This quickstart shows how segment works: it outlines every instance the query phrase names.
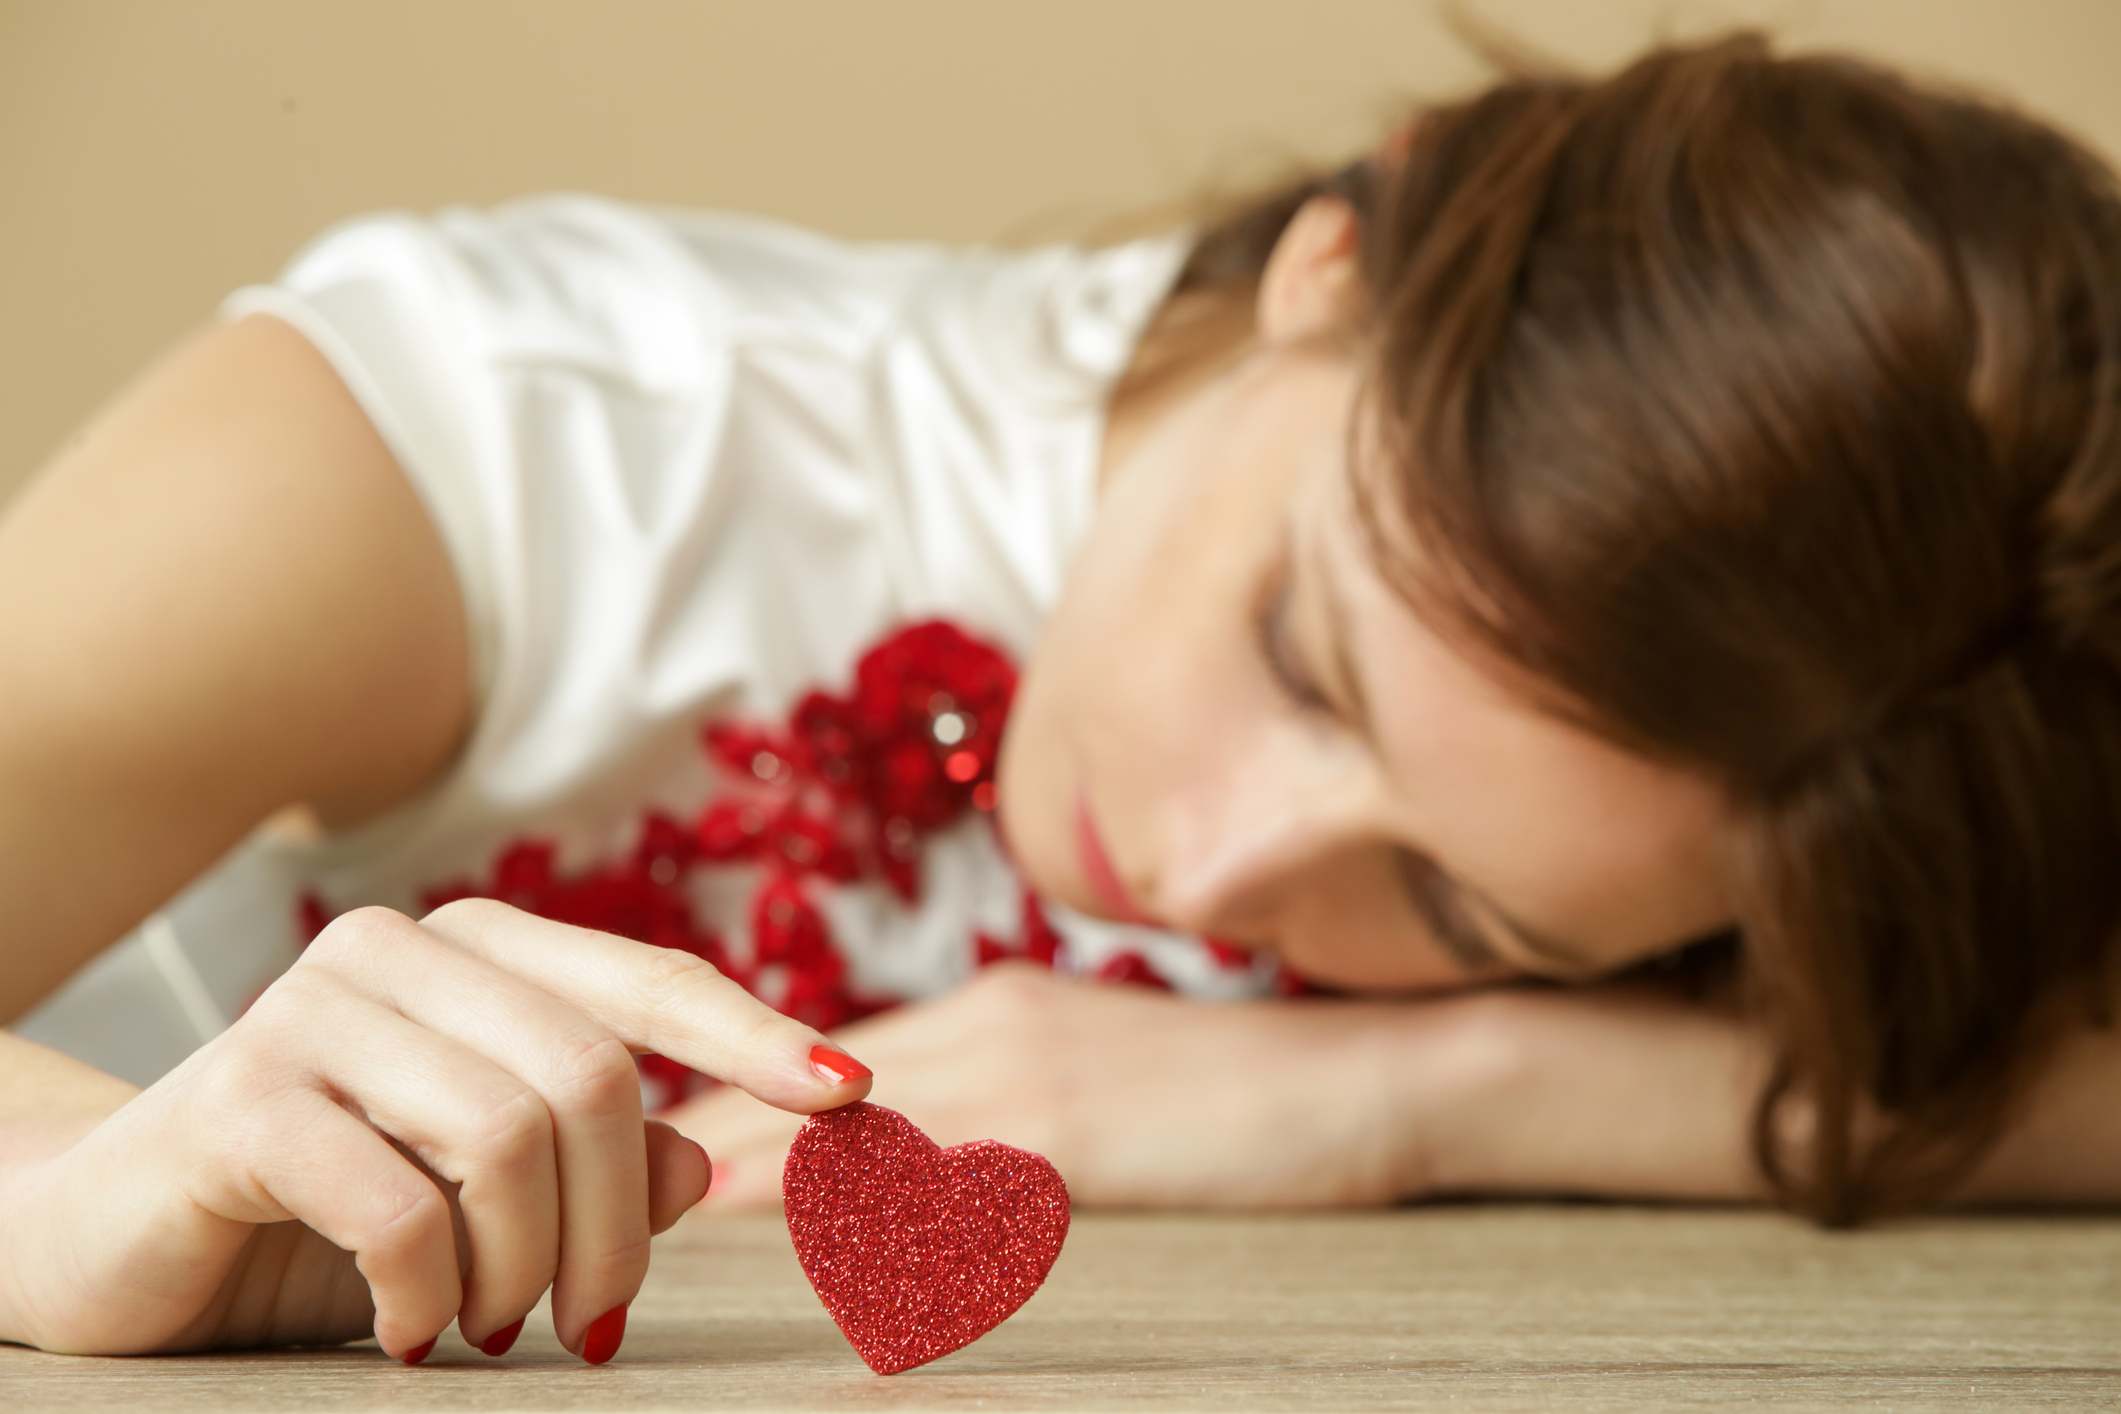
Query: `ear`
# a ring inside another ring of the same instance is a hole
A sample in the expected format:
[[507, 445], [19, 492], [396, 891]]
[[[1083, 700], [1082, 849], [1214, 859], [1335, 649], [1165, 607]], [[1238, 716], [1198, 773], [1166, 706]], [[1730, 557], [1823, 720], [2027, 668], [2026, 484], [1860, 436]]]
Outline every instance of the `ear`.
[[1352, 207], [1341, 198], [1321, 196], [1310, 199], [1291, 218], [1270, 255], [1260, 282], [1256, 312], [1258, 336], [1265, 344], [1288, 343], [1342, 331], [1347, 327], [1360, 280], [1359, 257], [1360, 222]]

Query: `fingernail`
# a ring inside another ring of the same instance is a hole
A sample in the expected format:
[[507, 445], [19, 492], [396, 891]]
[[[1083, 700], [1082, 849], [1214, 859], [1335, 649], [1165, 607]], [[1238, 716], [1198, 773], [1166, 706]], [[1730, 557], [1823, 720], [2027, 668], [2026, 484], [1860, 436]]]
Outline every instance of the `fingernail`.
[[854, 1058], [824, 1045], [817, 1045], [810, 1050], [809, 1057], [813, 1069], [833, 1086], [872, 1076], [873, 1072]]
[[707, 1177], [707, 1181], [702, 1191], [702, 1201], [712, 1188], [717, 1177], [717, 1167], [703, 1146], [696, 1141], [687, 1141], [693, 1143], [695, 1148], [699, 1151], [701, 1161], [704, 1166]]
[[498, 1357], [506, 1353], [511, 1348], [520, 1335], [524, 1325], [524, 1319], [519, 1317], [516, 1321], [492, 1333], [481, 1343], [480, 1348], [484, 1354], [490, 1357]]
[[406, 1352], [402, 1359], [403, 1363], [408, 1366], [416, 1366], [423, 1362], [433, 1350], [437, 1342], [437, 1338], [430, 1338], [430, 1340]]
[[622, 1304], [606, 1312], [591, 1323], [585, 1333], [580, 1357], [592, 1365], [600, 1365], [609, 1361], [617, 1352], [624, 1336], [628, 1305]]

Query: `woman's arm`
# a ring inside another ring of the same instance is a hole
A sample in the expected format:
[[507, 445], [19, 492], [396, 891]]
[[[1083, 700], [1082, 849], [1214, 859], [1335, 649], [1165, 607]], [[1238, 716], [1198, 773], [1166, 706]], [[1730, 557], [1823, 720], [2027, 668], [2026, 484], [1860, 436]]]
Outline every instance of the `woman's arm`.
[[410, 796], [448, 762], [466, 728], [472, 696], [462, 607], [446, 555], [416, 496], [354, 400], [312, 345], [282, 323], [261, 316], [203, 332], [150, 372], [64, 449], [0, 524], [0, 1020], [19, 1016], [283, 805], [307, 802], [332, 824], [353, 823]]
[[[1697, 1200], [1756, 1200], [1766, 1193], [1750, 1154], [1752, 1106], [1769, 1068], [1757, 1034], [1734, 1018], [1650, 987], [1499, 989], [1455, 998], [1470, 1046], [1487, 1057], [1469, 1089], [1426, 1111], [1424, 1194], [1557, 1194]], [[1417, 1094], [1403, 1097], [1421, 1112]]]
[[[1473, 1092], [1432, 1116], [1424, 1139], [1430, 1165], [1427, 1192], [1571, 1193], [1659, 1198], [1760, 1199], [1766, 1192], [1749, 1147], [1751, 1118], [1769, 1060], [1764, 1037], [1738, 1020], [1650, 991], [1590, 990], [1498, 993], [1474, 1004], [1488, 1013], [1474, 1022], [1496, 1057]], [[2121, 1201], [2121, 1032], [2084, 1030], [2069, 1037], [2046, 1059], [1995, 1146], [1950, 1197], [1969, 1205], [2110, 1205]]]
[[2018, 1118], [1957, 1195], [1963, 1201], [1976, 1204], [2039, 1205], [2113, 1205], [2121, 1202], [2121, 1032], [2085, 1030], [2063, 1040], [2037, 1079]]
[[[1460, 1192], [1597, 1193], [1700, 1198], [1744, 1197], [1756, 1192], [1746, 1154], [1747, 1104], [1757, 1071], [1752, 1046], [1724, 1020], [1654, 995], [1484, 990], [1415, 1001], [1292, 1000], [1229, 1004], [1195, 1002], [1142, 988], [1076, 981], [1004, 964], [940, 999], [859, 1023], [839, 1034], [877, 1070], [875, 1101], [901, 1109], [943, 1143], [991, 1137], [1047, 1154], [1080, 1202], [1121, 1207], [1281, 1208], [1371, 1204]], [[717, 1156], [712, 1205], [761, 1206], [777, 1201], [780, 1164], [797, 1122], [738, 1095], [718, 1091], [668, 1116]]]
[[[817, 1034], [771, 1012], [697, 959], [531, 918], [487, 901], [464, 901], [418, 922], [375, 909], [343, 916], [229, 1029], [143, 1093], [16, 1037], [0, 1041], [0, 1341], [109, 1353], [345, 1340], [374, 1332], [390, 1352], [416, 1359], [450, 1319], [497, 1354], [548, 1286], [562, 1343], [591, 1360], [609, 1359], [647, 1263], [648, 1243], [704, 1191], [708, 1168], [696, 1148], [642, 1116], [632, 1050], [652, 1048], [799, 1111], [848, 1102], [867, 1087], [823, 1075], [809, 1056]], [[346, 390], [308, 343], [280, 323], [258, 318], [204, 333], [151, 373], [64, 453], [0, 526], [0, 1014], [18, 1015], [281, 806], [305, 802], [330, 824], [352, 824], [410, 796], [450, 761], [472, 710], [463, 611], [445, 554], [408, 484]]]
[[[988, 1136], [1041, 1151], [1056, 1161], [1077, 1200], [1098, 1205], [1269, 1208], [1365, 1204], [1461, 1193], [1760, 1202], [1766, 1192], [1749, 1150], [1753, 1104], [1768, 1067], [1762, 1038], [1738, 1020], [1648, 987], [1486, 989], [1416, 1001], [1197, 1003], [1138, 988], [1076, 982], [1004, 965], [942, 999], [863, 1022], [840, 1033], [877, 1071], [876, 1101], [902, 1109], [943, 1143]], [[2037, 1085], [2021, 1118], [1959, 1196], [1966, 1202], [2094, 1203], [2121, 1201], [2121, 1036], [2095, 1033], [2069, 1043]], [[780, 1164], [797, 1121], [725, 1090], [690, 1103], [669, 1118], [717, 1155], [712, 1205], [761, 1206], [777, 1201]]]

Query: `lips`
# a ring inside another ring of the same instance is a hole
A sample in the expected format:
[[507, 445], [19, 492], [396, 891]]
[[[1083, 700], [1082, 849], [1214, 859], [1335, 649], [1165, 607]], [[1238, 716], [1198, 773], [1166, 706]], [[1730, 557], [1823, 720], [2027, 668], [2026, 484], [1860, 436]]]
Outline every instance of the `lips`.
[[1091, 890], [1106, 913], [1116, 920], [1144, 926], [1156, 926], [1155, 920], [1143, 911], [1121, 881], [1104, 847], [1085, 800], [1078, 794], [1076, 825], [1077, 841], [1084, 873]]

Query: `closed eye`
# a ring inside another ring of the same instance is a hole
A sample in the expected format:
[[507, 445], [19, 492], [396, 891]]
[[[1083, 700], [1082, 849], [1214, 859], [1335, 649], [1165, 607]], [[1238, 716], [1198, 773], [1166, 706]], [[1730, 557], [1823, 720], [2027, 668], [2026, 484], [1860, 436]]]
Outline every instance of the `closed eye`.
[[1397, 846], [1391, 851], [1396, 873], [1416, 913], [1438, 943], [1471, 975], [1490, 975], [1507, 970], [1507, 965], [1463, 906], [1452, 882], [1436, 865], [1412, 850]]
[[1303, 710], [1332, 714], [1335, 705], [1303, 665], [1291, 639], [1288, 623], [1293, 592], [1293, 560], [1286, 537], [1254, 602], [1253, 629], [1257, 650], [1272, 680], [1292, 703]]

